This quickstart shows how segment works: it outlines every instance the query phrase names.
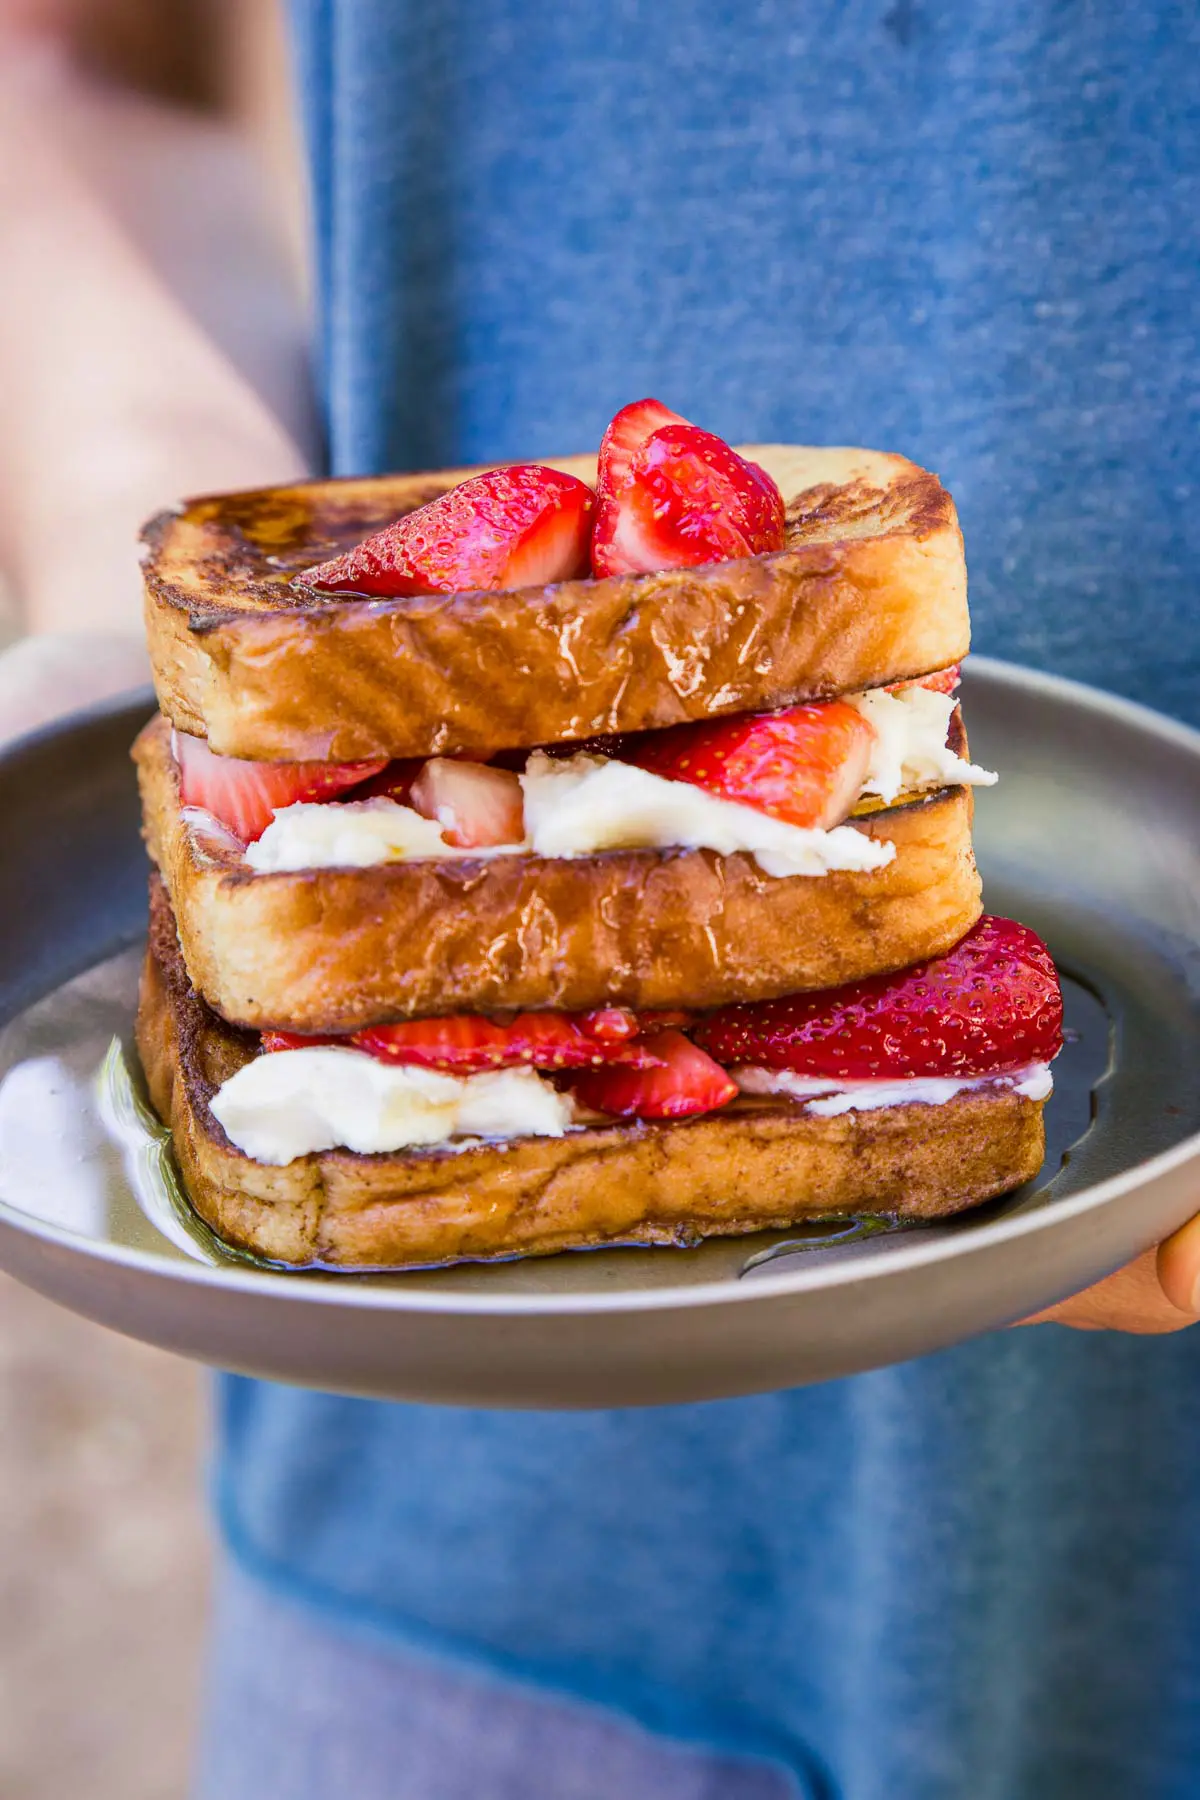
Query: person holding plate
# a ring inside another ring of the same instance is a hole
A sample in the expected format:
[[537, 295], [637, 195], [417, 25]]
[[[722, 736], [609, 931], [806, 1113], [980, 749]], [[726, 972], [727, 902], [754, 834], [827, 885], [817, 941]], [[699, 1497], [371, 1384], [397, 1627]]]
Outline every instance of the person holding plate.
[[[0, 708], [15, 727], [136, 679], [137, 581], [126, 550], [139, 519], [182, 491], [288, 480], [321, 458], [333, 472], [448, 466], [582, 445], [630, 394], [653, 392], [732, 439], [802, 438], [899, 447], [945, 476], [967, 530], [978, 648], [1097, 683], [1194, 722], [1200, 713], [1193, 379], [1198, 345], [1195, 62], [1200, 32], [1191, 8], [942, 7], [910, 1], [543, 9], [506, 0], [424, 7], [373, 0], [295, 0], [290, 22], [311, 177], [318, 433], [301, 373], [301, 330], [261, 195], [220, 133], [90, 81], [25, 6], [0, 75], [6, 259], [0, 302], [4, 558], [36, 633], [0, 660]], [[831, 1386], [698, 1408], [520, 1416], [383, 1405], [221, 1380], [214, 1493], [224, 1551], [200, 1800], [495, 1796], [805, 1796], [851, 1800], [1187, 1797], [1200, 1756], [1200, 1642], [1191, 1605], [1200, 1456], [1191, 1422], [1199, 1369], [1200, 1238], [1199, 1224], [1024, 1330]]]

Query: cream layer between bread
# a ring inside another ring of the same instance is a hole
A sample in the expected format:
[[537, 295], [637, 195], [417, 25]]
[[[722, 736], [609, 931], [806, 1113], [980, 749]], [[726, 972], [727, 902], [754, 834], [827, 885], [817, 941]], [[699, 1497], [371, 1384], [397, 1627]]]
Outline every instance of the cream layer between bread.
[[[364, 1154], [394, 1152], [413, 1147], [560, 1135], [587, 1124], [613, 1120], [585, 1109], [547, 1079], [527, 1067], [459, 1076], [384, 1063], [357, 1049], [317, 1046], [262, 1054], [244, 1065], [217, 1090], [209, 1106], [234, 1146], [259, 1163], [278, 1167], [306, 1154], [341, 1148]], [[987, 1087], [1005, 1088], [1040, 1102], [1053, 1087], [1048, 1064], [1031, 1064], [1012, 1072], [960, 1079], [915, 1078], [841, 1083], [748, 1067], [729, 1071], [743, 1093], [788, 1096], [804, 1111], [818, 1117], [903, 1105], [942, 1105], [962, 1091]]]
[[[396, 860], [489, 857], [525, 853], [561, 859], [589, 855], [612, 849], [655, 848], [708, 849], [722, 855], [749, 853], [769, 877], [818, 876], [834, 870], [868, 871], [882, 867], [895, 856], [895, 848], [843, 824], [827, 830], [801, 828], [746, 805], [726, 800], [690, 783], [668, 780], [621, 760], [584, 753], [562, 758], [533, 752], [521, 777], [527, 835], [520, 843], [465, 850], [446, 843], [440, 824], [391, 799], [297, 804], [280, 810], [260, 838], [245, 849], [246, 862], [258, 872], [293, 872], [320, 867], [363, 867]], [[960, 758], [946, 743], [956, 698], [915, 685], [894, 693], [879, 688], [849, 699], [872, 727], [873, 748], [860, 795], [893, 802], [899, 795], [947, 785], [991, 785], [998, 777]]]
[[577, 1109], [571, 1097], [527, 1067], [489, 1071], [459, 1077], [423, 1068], [386, 1064], [360, 1050], [336, 1046], [317, 1046], [262, 1054], [242, 1066], [215, 1092], [209, 1107], [234, 1145], [257, 1162], [278, 1166], [311, 1152], [342, 1148], [369, 1155], [460, 1139], [560, 1136], [577, 1120]]
[[1035, 1101], [1047, 1100], [1054, 1086], [1049, 1064], [1036, 1062], [1010, 1072], [968, 1078], [940, 1077], [876, 1078], [832, 1083], [827, 1079], [747, 1065], [730, 1068], [729, 1074], [743, 1094], [766, 1096], [787, 1096], [803, 1103], [806, 1111], [818, 1117], [832, 1117], [852, 1111], [862, 1111], [907, 1104], [944, 1104], [962, 1091], [989, 1085], [1006, 1088]]

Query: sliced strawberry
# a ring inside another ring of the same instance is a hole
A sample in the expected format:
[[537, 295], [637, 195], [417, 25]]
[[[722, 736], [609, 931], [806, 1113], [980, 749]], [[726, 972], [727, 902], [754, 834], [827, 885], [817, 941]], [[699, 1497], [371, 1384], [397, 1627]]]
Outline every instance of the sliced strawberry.
[[598, 1009], [578, 1016], [578, 1025], [588, 1036], [600, 1041], [623, 1042], [638, 1035], [644, 1027], [638, 1015], [626, 1008], [613, 1007]]
[[953, 693], [961, 683], [961, 665], [956, 663], [921, 679], [919, 684], [929, 690], [946, 694]]
[[449, 844], [464, 848], [519, 844], [524, 840], [523, 794], [518, 776], [512, 771], [480, 763], [446, 758], [434, 758], [426, 761], [411, 786], [408, 803], [420, 814], [439, 823]]
[[640, 1010], [636, 1015], [640, 1032], [644, 1034], [671, 1028], [688, 1031], [696, 1016], [694, 1012], [675, 1009], [658, 1009], [654, 1010]]
[[1030, 929], [1010, 920], [985, 916], [948, 954], [896, 974], [876, 977], [836, 989], [756, 1004], [728, 1007], [710, 1015], [695, 1028], [695, 1039], [723, 1065], [744, 1063], [835, 1080], [987, 1075], [1054, 1058], [1062, 1044], [1062, 1000], [1057, 973], [1045, 945]]
[[303, 581], [330, 591], [390, 596], [519, 588], [561, 581], [588, 572], [588, 548], [595, 498], [590, 487], [573, 477], [532, 463], [497, 469], [469, 479], [365, 540], [349, 552], [305, 571]]
[[686, 1029], [695, 1015], [679, 1010], [631, 1010], [626, 1008], [610, 1007], [577, 1016], [580, 1026], [589, 1035], [602, 1040], [626, 1040], [660, 1030], [668, 1026]]
[[260, 838], [277, 810], [298, 802], [326, 800], [374, 775], [386, 766], [381, 760], [343, 764], [319, 763], [272, 763], [249, 761], [212, 752], [206, 741], [176, 731], [173, 742], [180, 773], [182, 804], [208, 811], [245, 844]]
[[860, 795], [874, 744], [874, 730], [857, 710], [843, 701], [795, 706], [775, 713], [749, 715], [679, 726], [647, 734], [622, 752], [623, 758], [659, 776], [696, 785], [724, 799], [753, 807], [796, 826], [828, 828], [845, 819]]
[[637, 1070], [656, 1067], [660, 1059], [649, 1043], [599, 1038], [584, 1028], [584, 1020], [574, 1015], [547, 1013], [521, 1013], [507, 1023], [475, 1015], [458, 1015], [374, 1027], [354, 1034], [352, 1043], [383, 1061], [463, 1074], [489, 1069], [524, 1066], [550, 1070], [587, 1068], [615, 1062]]
[[610, 426], [601, 449], [596, 520], [592, 543], [592, 571], [598, 576], [644, 572], [734, 559], [779, 550], [785, 542], [784, 502], [777, 485], [765, 471], [736, 452], [720, 438], [670, 414], [658, 402], [647, 400], [623, 409]]
[[622, 520], [618, 500], [628, 486], [633, 458], [654, 432], [668, 425], [687, 425], [688, 421], [651, 397], [626, 405], [612, 419], [603, 436], [598, 456], [597, 498], [591, 552], [593, 574], [599, 576], [627, 572], [614, 545]]
[[634, 456], [655, 432], [669, 425], [688, 425], [689, 421], [667, 408], [655, 399], [647, 398], [627, 405], [616, 414], [605, 431], [598, 455], [598, 494], [612, 496], [620, 492], [628, 481]]
[[961, 665], [956, 663], [914, 681], [905, 681], [887, 684], [887, 692], [897, 692], [913, 686], [920, 686], [932, 691], [948, 694], [954, 692], [961, 683]]
[[721, 1107], [737, 1096], [738, 1089], [723, 1068], [676, 1029], [664, 1029], [641, 1041], [660, 1066], [647, 1068], [617, 1066], [591, 1070], [572, 1081], [571, 1090], [582, 1103], [605, 1114], [646, 1118], [671, 1118], [703, 1113]]

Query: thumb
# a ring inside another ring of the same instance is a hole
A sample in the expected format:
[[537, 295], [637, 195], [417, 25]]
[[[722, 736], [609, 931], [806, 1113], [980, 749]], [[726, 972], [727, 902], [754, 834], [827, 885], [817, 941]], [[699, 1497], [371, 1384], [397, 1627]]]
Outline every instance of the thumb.
[[1174, 1306], [1192, 1315], [1200, 1312], [1200, 1214], [1161, 1244], [1157, 1253], [1157, 1273], [1163, 1291]]

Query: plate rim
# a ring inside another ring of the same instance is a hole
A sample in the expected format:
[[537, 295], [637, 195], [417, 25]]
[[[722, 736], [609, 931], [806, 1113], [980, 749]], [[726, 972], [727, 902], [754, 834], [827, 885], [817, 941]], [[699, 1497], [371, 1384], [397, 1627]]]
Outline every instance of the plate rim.
[[1035, 1235], [1087, 1213], [1098, 1212], [1133, 1189], [1144, 1187], [1200, 1158], [1200, 1132], [1124, 1172], [1041, 1209], [980, 1225], [957, 1241], [941, 1236], [890, 1249], [886, 1257], [866, 1258], [758, 1275], [749, 1283], [740, 1274], [716, 1280], [611, 1293], [508, 1294], [446, 1293], [369, 1286], [374, 1275], [399, 1281], [404, 1272], [266, 1269], [216, 1266], [166, 1258], [161, 1253], [106, 1243], [37, 1219], [0, 1200], [0, 1226], [106, 1264], [197, 1286], [280, 1297], [289, 1290], [322, 1306], [352, 1303], [356, 1310], [549, 1317], [564, 1314], [687, 1310], [697, 1306], [728, 1305], [842, 1286], [850, 1269], [855, 1285], [937, 1262], [951, 1263], [993, 1245]]
[[157, 694], [152, 684], [147, 683], [123, 690], [67, 712], [25, 731], [8, 736], [0, 736], [0, 770], [8, 774], [8, 764], [21, 761], [28, 752], [39, 750], [61, 738], [73, 736], [79, 730], [145, 706], [149, 717], [159, 705]]

